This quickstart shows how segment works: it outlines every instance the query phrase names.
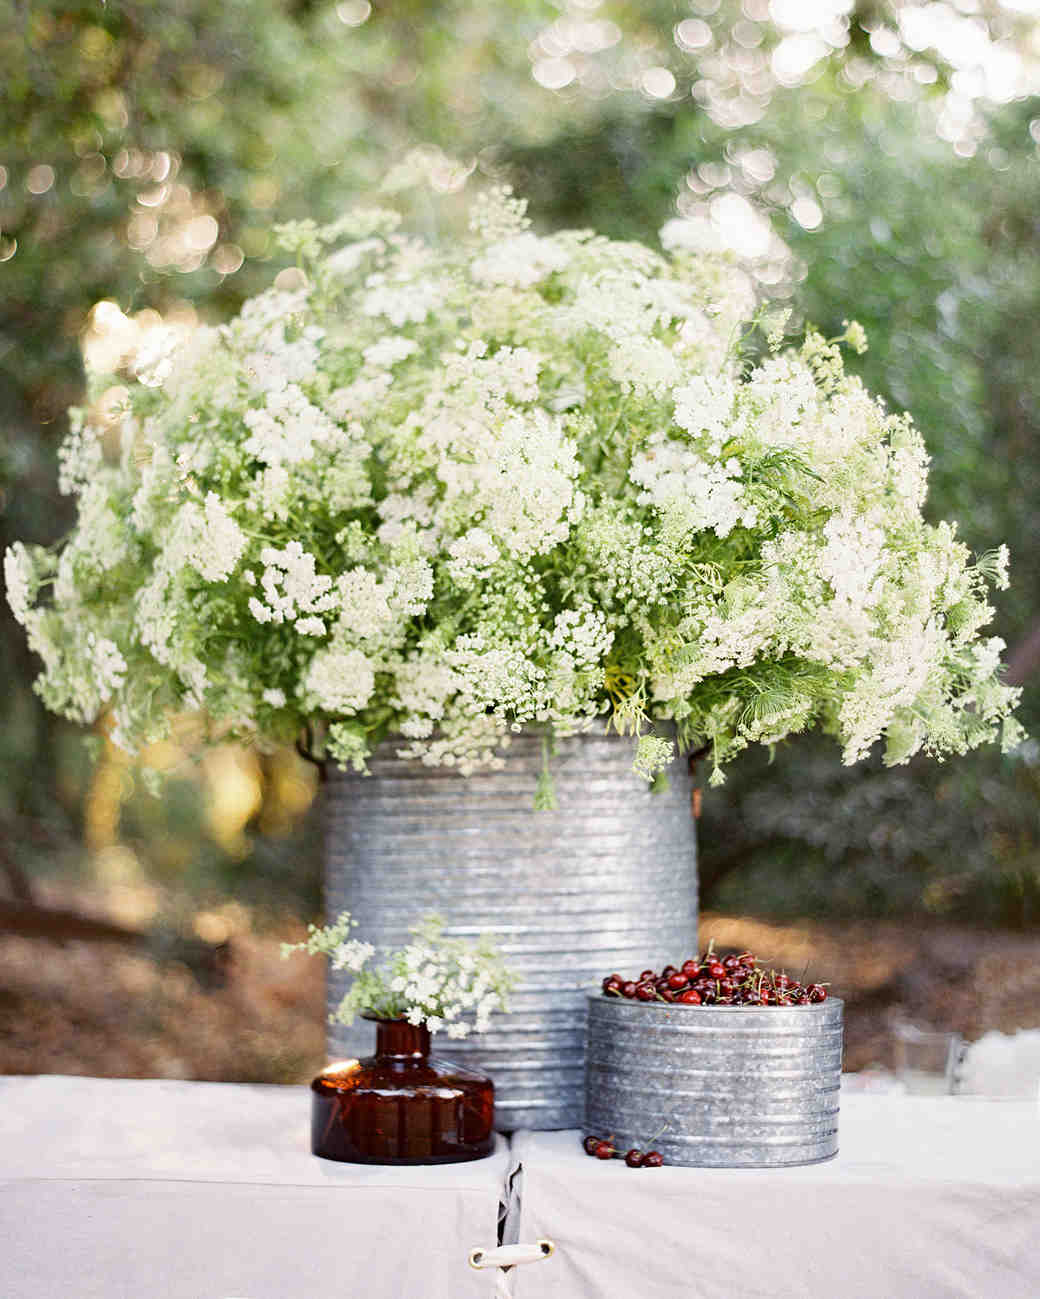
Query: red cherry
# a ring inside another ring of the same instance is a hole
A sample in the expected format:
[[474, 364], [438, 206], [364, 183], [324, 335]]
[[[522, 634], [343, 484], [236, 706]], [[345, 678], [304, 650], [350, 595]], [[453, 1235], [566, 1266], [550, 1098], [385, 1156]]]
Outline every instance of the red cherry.
[[792, 979], [784, 973], [774, 975], [773, 980], [774, 986], [778, 989], [786, 989], [791, 987], [793, 983]]
[[630, 999], [634, 998], [636, 995], [637, 987], [636, 983], [632, 981], [628, 981], [622, 985], [621, 992], [623, 997]]
[[650, 1151], [643, 1156], [642, 1161], [642, 1167], [661, 1167], [664, 1162], [663, 1157], [658, 1151]]
[[649, 980], [653, 980], [657, 977], [655, 971], [651, 969], [647, 969], [642, 972], [639, 977], [639, 981], [641, 982]]
[[635, 993], [635, 997], [640, 1000], [646, 1002], [655, 1000], [657, 995], [656, 988], [651, 984], [643, 982], [636, 986]]
[[708, 965], [708, 974], [714, 979], [722, 979], [726, 974], [725, 968], [719, 961], [714, 961]]
[[620, 994], [622, 986], [622, 982], [618, 980], [613, 976], [604, 980], [602, 986], [604, 994], [615, 996]]
[[643, 1158], [643, 1153], [639, 1150], [634, 1148], [629, 1150], [625, 1156], [625, 1162], [628, 1167], [635, 1168], [642, 1166]]
[[661, 978], [668, 978], [677, 972], [677, 968], [673, 965], [669, 964], [664, 967], [661, 972]]
[[735, 955], [729, 955], [722, 959], [722, 964], [727, 971], [734, 971], [741, 963], [739, 958]]
[[688, 983], [688, 977], [684, 974], [676, 971], [669, 976], [667, 982], [669, 987], [673, 990], [678, 991], [686, 987]]
[[584, 1138], [583, 1145], [586, 1154], [590, 1156], [595, 1156], [600, 1140], [597, 1136], [589, 1135]]
[[826, 987], [820, 984], [812, 984], [809, 989], [809, 998], [812, 1003], [818, 1003], [826, 1000], [828, 995]]
[[676, 993], [666, 986], [665, 988], [658, 990], [658, 996], [666, 1002], [674, 1002], [676, 998]]
[[691, 988], [679, 993], [677, 999], [681, 1004], [696, 1005], [702, 1004], [702, 998], [700, 993]]
[[605, 1160], [613, 1158], [616, 1152], [610, 1142], [604, 1141], [599, 1141], [595, 1147], [594, 1154], [598, 1159]]
[[692, 958], [683, 963], [681, 967], [681, 972], [691, 979], [695, 977], [699, 971], [700, 967], [698, 962]]

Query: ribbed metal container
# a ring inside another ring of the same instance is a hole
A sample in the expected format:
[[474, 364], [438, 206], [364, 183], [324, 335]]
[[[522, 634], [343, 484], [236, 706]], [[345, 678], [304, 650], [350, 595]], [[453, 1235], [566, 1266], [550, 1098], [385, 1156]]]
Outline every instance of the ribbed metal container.
[[843, 1003], [834, 997], [816, 1005], [788, 1007], [683, 1006], [636, 1002], [595, 993], [588, 996], [585, 1132], [604, 1137], [612, 1134], [617, 1148], [657, 1148], [669, 1164], [712, 1167], [769, 1167], [820, 1162], [835, 1156], [838, 1148], [838, 1115], [843, 1036]]
[[[512, 737], [504, 769], [469, 776], [397, 758], [389, 742], [371, 759], [369, 777], [332, 771], [327, 786], [326, 910], [330, 917], [347, 908], [360, 922], [355, 935], [386, 951], [408, 941], [408, 926], [432, 909], [446, 916], [449, 934], [471, 937], [490, 931], [518, 979], [509, 1012], [495, 1016], [491, 1031], [479, 1039], [434, 1042], [446, 1057], [490, 1074], [496, 1085], [496, 1124], [501, 1131], [579, 1127], [583, 1109], [585, 993], [607, 973], [680, 959], [697, 946], [696, 826], [691, 813], [691, 783], [685, 759], [673, 762], [668, 791], [654, 795], [632, 771], [633, 741], [596, 732], [559, 740], [552, 764], [558, 810], [535, 813], [532, 803], [543, 759], [541, 737], [523, 732]], [[364, 1054], [371, 1050], [371, 1029], [331, 1027], [330, 1048], [337, 1054]], [[345, 977], [330, 972], [329, 1009], [343, 996]]]

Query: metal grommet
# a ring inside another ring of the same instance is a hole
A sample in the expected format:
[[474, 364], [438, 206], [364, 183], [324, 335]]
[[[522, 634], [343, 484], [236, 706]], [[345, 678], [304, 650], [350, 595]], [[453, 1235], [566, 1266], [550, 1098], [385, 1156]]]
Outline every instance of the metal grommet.
[[552, 1256], [555, 1250], [554, 1242], [547, 1239], [539, 1239], [537, 1243], [542, 1251], [543, 1257], [547, 1258]]
[[476, 1270], [481, 1270], [481, 1262], [484, 1256], [484, 1251], [479, 1248], [474, 1248], [469, 1255], [469, 1265]]

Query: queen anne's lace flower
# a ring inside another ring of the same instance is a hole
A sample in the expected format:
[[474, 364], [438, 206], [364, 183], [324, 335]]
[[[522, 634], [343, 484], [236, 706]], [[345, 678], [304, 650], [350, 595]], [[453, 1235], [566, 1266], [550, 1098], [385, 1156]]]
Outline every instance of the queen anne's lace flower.
[[[161, 733], [168, 708], [206, 708], [232, 735], [307, 723], [338, 760], [364, 771], [373, 734], [391, 734], [398, 753], [465, 772], [501, 765], [511, 731], [530, 724], [570, 732], [599, 724], [642, 736], [635, 766], [649, 780], [674, 750], [651, 724], [674, 723], [681, 744], [710, 744], [717, 767], [745, 747], [821, 723], [836, 733], [850, 762], [884, 739], [888, 761], [959, 752], [994, 738], [1010, 747], [1022, 734], [1009, 714], [1018, 694], [1000, 682], [999, 641], [979, 637], [992, 614], [987, 591], [1007, 585], [1006, 548], [973, 558], [952, 524], [924, 522], [928, 456], [908, 417], [890, 413], [843, 370], [839, 342], [862, 348], [862, 330], [850, 322], [841, 341], [809, 334], [801, 348], [783, 352], [775, 315], [752, 362], [735, 350], [752, 303], [748, 279], [689, 222], [668, 223], [661, 252], [574, 231], [545, 236], [532, 231], [523, 201], [498, 188], [475, 203], [469, 240], [436, 249], [396, 231], [392, 213], [355, 211], [326, 229], [301, 221], [282, 234], [304, 265], [299, 288], [262, 292], [230, 324], [183, 338], [155, 329], [129, 370], [118, 458], [104, 454], [99, 432], [76, 410], [59, 460], [61, 489], [77, 498], [78, 524], [58, 554], [15, 544], [4, 559], [7, 600], [43, 663], [37, 689], [49, 707], [84, 722], [111, 707], [116, 742], [132, 747]], [[451, 999], [429, 1012], [451, 1029], [459, 1021]]]
[[347, 715], [358, 712], [371, 696], [375, 679], [371, 662], [358, 650], [339, 651], [327, 650], [319, 653], [312, 659], [303, 683], [303, 688], [307, 698], [311, 699], [314, 707], [328, 714]]
[[29, 614], [31, 601], [35, 592], [35, 577], [33, 565], [25, 546], [18, 541], [6, 550], [4, 558], [4, 572], [7, 602], [17, 623], [25, 625]]
[[415, 1026], [424, 1026], [432, 1033], [445, 1028], [452, 1039], [487, 1031], [492, 1013], [506, 1008], [506, 999], [513, 980], [487, 937], [474, 942], [444, 937], [444, 920], [432, 914], [410, 929], [413, 941], [390, 955], [381, 967], [371, 964], [376, 951], [373, 944], [349, 937], [357, 922], [345, 911], [327, 928], [310, 927], [306, 942], [282, 946], [283, 957], [297, 951], [329, 956], [333, 970], [347, 970], [356, 976], [333, 1017], [348, 1026], [359, 1013], [382, 1019], [403, 1019]]

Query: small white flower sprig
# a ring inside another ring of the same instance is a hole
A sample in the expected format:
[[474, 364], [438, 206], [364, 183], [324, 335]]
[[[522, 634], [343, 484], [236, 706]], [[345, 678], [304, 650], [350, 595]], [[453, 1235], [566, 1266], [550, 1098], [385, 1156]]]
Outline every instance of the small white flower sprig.
[[282, 945], [283, 958], [299, 951], [328, 957], [334, 970], [348, 970], [356, 976], [330, 1020], [350, 1025], [359, 1014], [374, 1019], [403, 1019], [416, 1026], [425, 1026], [430, 1032], [445, 1031], [449, 1038], [458, 1039], [487, 1031], [493, 1012], [506, 1009], [507, 996], [514, 981], [488, 935], [482, 936], [475, 942], [444, 937], [444, 918], [431, 913], [409, 929], [414, 941], [389, 955], [383, 967], [369, 964], [376, 950], [372, 944], [351, 938], [351, 931], [358, 923], [345, 911], [327, 927], [310, 926], [305, 942]]

